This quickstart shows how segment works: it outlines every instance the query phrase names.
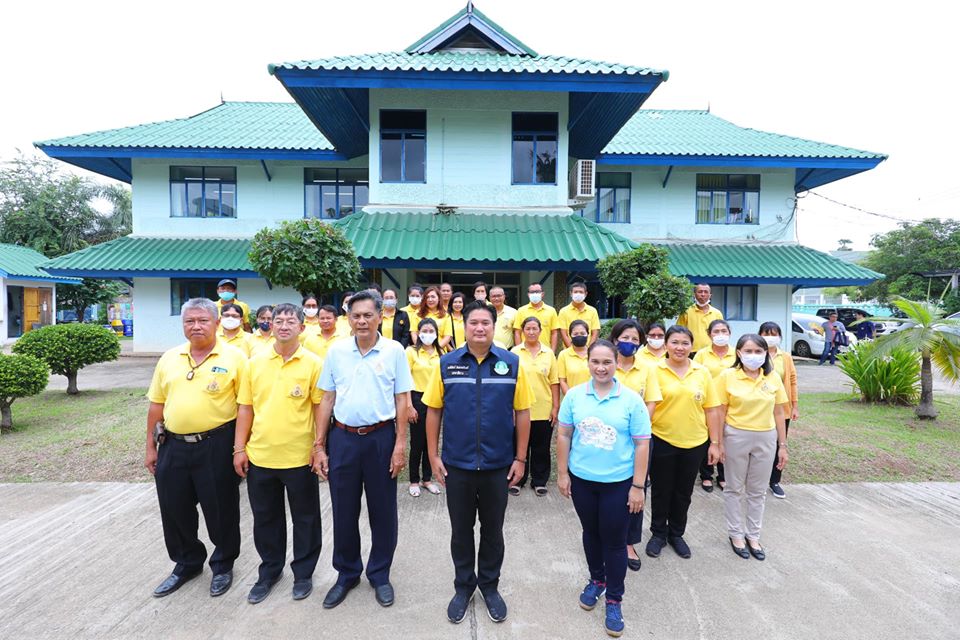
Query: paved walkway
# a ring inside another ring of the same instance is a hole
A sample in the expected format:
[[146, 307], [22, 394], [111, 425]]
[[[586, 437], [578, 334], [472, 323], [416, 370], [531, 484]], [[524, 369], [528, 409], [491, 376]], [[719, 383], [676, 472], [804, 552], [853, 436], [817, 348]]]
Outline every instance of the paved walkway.
[[[232, 591], [217, 600], [208, 597], [209, 572], [172, 596], [158, 601], [149, 593], [169, 571], [152, 484], [0, 484], [0, 636], [7, 638], [391, 638], [408, 639], [443, 638], [602, 638], [602, 607], [586, 614], [575, 603], [587, 573], [579, 544], [580, 529], [571, 505], [554, 492], [540, 500], [528, 492], [511, 500], [506, 527], [507, 553], [501, 589], [511, 608], [508, 621], [495, 626], [478, 605], [458, 627], [445, 621], [445, 607], [452, 590], [452, 569], [448, 553], [449, 528], [443, 497], [400, 498], [400, 539], [393, 575], [398, 600], [391, 609], [380, 609], [365, 582], [337, 610], [323, 611], [320, 602], [335, 576], [330, 565], [331, 519], [327, 489], [321, 488], [325, 546], [315, 578], [316, 592], [306, 601], [292, 602], [289, 568], [267, 601], [254, 607], [244, 599], [256, 576], [257, 557], [250, 536], [251, 517], [244, 497], [242, 526], [245, 537]], [[730, 550], [722, 526], [721, 496], [696, 489], [687, 536], [695, 556], [683, 561], [668, 548], [658, 560], [644, 558], [642, 571], [629, 574], [624, 610], [628, 625], [626, 637], [675, 640], [696, 639], [781, 638], [813, 639], [892, 638], [956, 639], [960, 622], [960, 483], [788, 486], [788, 500], [769, 500], [764, 535], [769, 555], [765, 563], [737, 558]]]

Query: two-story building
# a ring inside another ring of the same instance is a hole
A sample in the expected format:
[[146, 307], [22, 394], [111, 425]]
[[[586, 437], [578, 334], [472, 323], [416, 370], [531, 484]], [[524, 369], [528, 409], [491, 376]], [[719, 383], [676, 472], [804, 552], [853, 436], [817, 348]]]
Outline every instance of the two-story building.
[[274, 64], [267, 68], [292, 96], [293, 103], [226, 102], [187, 118], [91, 133], [37, 143], [47, 155], [133, 185], [133, 234], [53, 260], [44, 268], [57, 275], [124, 279], [134, 285], [135, 351], [159, 351], [181, 340], [178, 314], [181, 302], [198, 294], [213, 297], [218, 278], [240, 277], [239, 297], [252, 305], [297, 299], [294, 291], [274, 288], [253, 270], [246, 256], [253, 233], [287, 219], [312, 216], [339, 226], [352, 241], [370, 278], [403, 291], [408, 284], [449, 282], [466, 291], [476, 279], [505, 287], [510, 304], [523, 304], [528, 283], [543, 282], [548, 302], [566, 304], [567, 283], [577, 277], [591, 282], [591, 299], [608, 318], [619, 311], [597, 284], [594, 265], [601, 257], [650, 241], [668, 247], [673, 273], [714, 285], [714, 300], [739, 332], [755, 329], [760, 321], [775, 320], [789, 332], [791, 293], [801, 287], [865, 284], [880, 275], [796, 243], [797, 193], [876, 167], [884, 155], [740, 127], [705, 111], [643, 110], [640, 106], [669, 75], [665, 70], [537, 54], [470, 4], [403, 51]]

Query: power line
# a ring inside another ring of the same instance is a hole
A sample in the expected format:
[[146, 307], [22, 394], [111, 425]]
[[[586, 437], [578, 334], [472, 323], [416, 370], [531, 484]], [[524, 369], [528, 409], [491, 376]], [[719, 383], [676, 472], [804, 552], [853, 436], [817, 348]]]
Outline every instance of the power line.
[[899, 217], [888, 214], [871, 211], [852, 205], [838, 201], [829, 197], [823, 195], [814, 191], [808, 191], [808, 195], [813, 195], [832, 203], [861, 213], [877, 217], [891, 220], [899, 222], [911, 222], [918, 223], [920, 220]]

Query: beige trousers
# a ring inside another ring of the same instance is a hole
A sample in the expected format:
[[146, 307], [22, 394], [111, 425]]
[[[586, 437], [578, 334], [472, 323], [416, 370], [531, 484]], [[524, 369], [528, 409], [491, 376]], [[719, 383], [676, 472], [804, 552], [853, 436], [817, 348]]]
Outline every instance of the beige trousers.
[[766, 492], [769, 484], [770, 472], [777, 449], [777, 429], [765, 431], [751, 431], [724, 425], [725, 473], [726, 484], [723, 491], [725, 517], [729, 536], [735, 538], [744, 538], [755, 541], [759, 540], [765, 503]]

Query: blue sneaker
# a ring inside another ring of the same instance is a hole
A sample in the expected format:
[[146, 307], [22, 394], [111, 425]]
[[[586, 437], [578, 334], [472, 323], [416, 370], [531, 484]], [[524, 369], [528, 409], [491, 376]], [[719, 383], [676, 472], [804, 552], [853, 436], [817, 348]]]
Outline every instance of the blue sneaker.
[[605, 584], [591, 580], [585, 587], [580, 595], [579, 600], [581, 608], [589, 612], [594, 609], [600, 597], [604, 596], [605, 590]]
[[607, 600], [606, 605], [605, 628], [608, 635], [614, 637], [620, 637], [625, 627], [621, 610], [621, 603]]

